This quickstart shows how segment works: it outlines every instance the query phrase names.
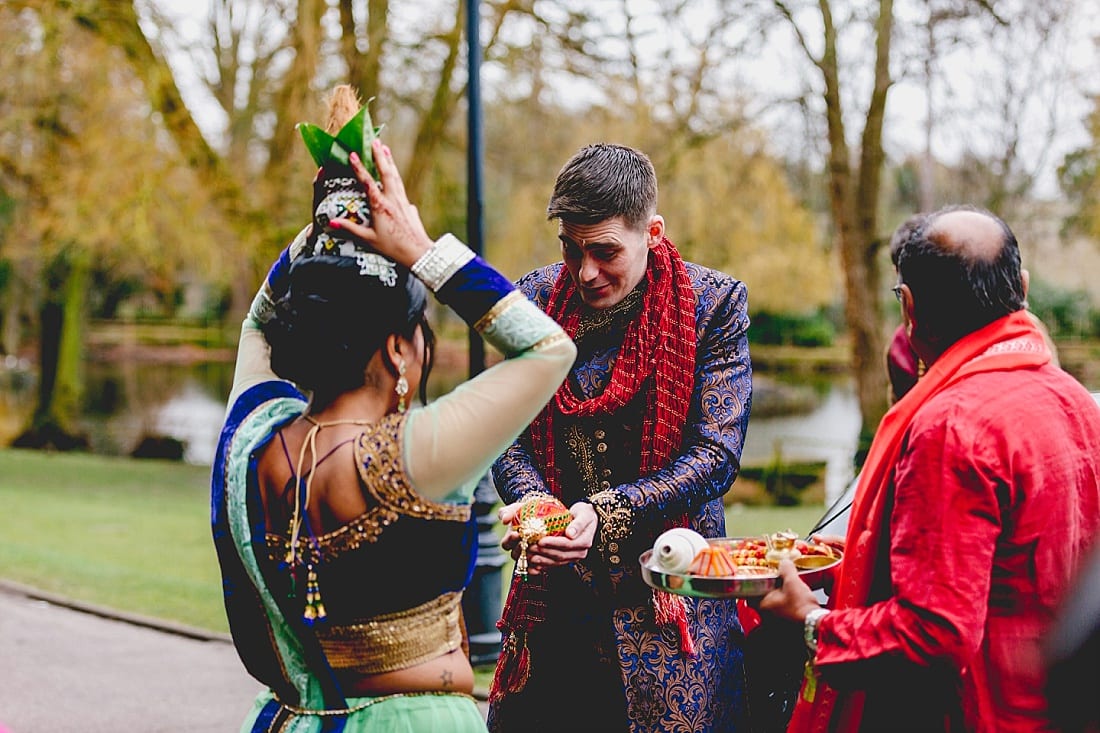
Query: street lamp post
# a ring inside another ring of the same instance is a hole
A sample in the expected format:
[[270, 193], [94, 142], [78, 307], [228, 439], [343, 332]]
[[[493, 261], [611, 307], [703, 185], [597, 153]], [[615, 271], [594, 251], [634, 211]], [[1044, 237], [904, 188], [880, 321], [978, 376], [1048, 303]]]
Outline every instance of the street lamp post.
[[[489, 474], [480, 480], [474, 495], [473, 509], [478, 529], [478, 556], [473, 577], [463, 597], [463, 611], [469, 637], [471, 663], [477, 664], [493, 664], [500, 654], [501, 636], [495, 625], [502, 611], [502, 568], [506, 559], [499, 543], [493, 509], [498, 499]], [[467, 240], [472, 250], [479, 255], [483, 253], [482, 208], [482, 139], [480, 77], [479, 0], [466, 0], [466, 21], [468, 69], [467, 101], [468, 113], [467, 188]], [[474, 329], [469, 330], [469, 376], [473, 377], [485, 369], [485, 345]]]

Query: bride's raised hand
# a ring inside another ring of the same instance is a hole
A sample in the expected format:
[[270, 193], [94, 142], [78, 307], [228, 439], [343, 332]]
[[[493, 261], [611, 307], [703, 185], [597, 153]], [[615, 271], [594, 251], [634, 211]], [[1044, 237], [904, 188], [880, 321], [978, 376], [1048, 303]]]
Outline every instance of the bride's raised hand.
[[368, 226], [341, 218], [331, 220], [329, 226], [346, 232], [368, 243], [380, 253], [407, 267], [411, 265], [434, 244], [425, 229], [416, 206], [409, 202], [403, 183], [389, 148], [376, 138], [372, 143], [372, 155], [381, 180], [376, 182], [370, 175], [357, 154], [353, 153], [349, 156], [353, 171], [366, 191], [371, 211], [371, 220]]

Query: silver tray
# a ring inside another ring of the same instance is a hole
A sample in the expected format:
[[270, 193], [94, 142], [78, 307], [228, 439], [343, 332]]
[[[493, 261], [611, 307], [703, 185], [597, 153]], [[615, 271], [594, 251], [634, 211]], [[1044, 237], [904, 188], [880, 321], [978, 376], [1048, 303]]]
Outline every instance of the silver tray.
[[[778, 587], [779, 574], [756, 576], [702, 576], [684, 573], [665, 572], [652, 562], [652, 550], [646, 550], [639, 558], [643, 580], [653, 588], [684, 596], [707, 598], [758, 598]], [[810, 588], [817, 589], [823, 585], [828, 571], [841, 563], [843, 555], [840, 551], [832, 549], [837, 556], [819, 567], [799, 570], [799, 576]], [[744, 538], [709, 538], [710, 544], [726, 544]]]

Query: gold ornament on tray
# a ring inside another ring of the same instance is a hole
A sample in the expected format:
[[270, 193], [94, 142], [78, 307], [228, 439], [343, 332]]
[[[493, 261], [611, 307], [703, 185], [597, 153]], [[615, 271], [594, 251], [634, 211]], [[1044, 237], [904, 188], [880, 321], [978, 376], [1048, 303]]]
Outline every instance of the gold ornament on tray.
[[794, 563], [802, 554], [796, 545], [800, 535], [790, 530], [765, 536], [768, 547], [765, 557], [768, 564], [777, 568], [782, 559], [789, 559]]
[[567, 507], [556, 498], [548, 494], [535, 494], [524, 499], [512, 520], [512, 525], [519, 535], [519, 556], [516, 561], [515, 572], [522, 580], [526, 580], [528, 575], [528, 564], [527, 551], [530, 546], [547, 536], [562, 536], [573, 518]]

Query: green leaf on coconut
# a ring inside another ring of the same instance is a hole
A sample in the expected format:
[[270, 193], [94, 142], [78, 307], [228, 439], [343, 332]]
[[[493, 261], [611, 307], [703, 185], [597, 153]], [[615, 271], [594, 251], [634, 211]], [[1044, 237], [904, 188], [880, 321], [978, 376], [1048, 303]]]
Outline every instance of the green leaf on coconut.
[[298, 124], [297, 127], [315, 163], [320, 167], [329, 159], [335, 138], [316, 125], [304, 122]]
[[363, 121], [368, 116], [367, 108], [363, 107], [337, 132], [336, 139], [347, 152], [356, 152], [363, 158], [368, 157], [363, 153], [368, 147], [364, 138], [364, 130], [366, 126]]
[[377, 181], [379, 176], [370, 151], [371, 144], [380, 134], [382, 127], [374, 127], [367, 108], [372, 98], [363, 108], [344, 125], [334, 137], [322, 129], [309, 123], [299, 123], [298, 127], [305, 143], [317, 165], [323, 167], [326, 163], [333, 162], [350, 167], [349, 153], [356, 152], [372, 177]]
[[371, 143], [377, 138], [381, 128], [374, 127], [367, 106], [372, 100], [368, 100], [367, 104], [350, 120], [343, 126], [336, 136], [337, 141], [348, 153], [356, 152], [372, 177], [377, 180], [379, 176], [374, 164], [371, 148]]

